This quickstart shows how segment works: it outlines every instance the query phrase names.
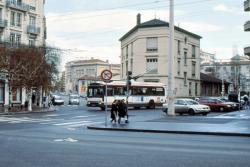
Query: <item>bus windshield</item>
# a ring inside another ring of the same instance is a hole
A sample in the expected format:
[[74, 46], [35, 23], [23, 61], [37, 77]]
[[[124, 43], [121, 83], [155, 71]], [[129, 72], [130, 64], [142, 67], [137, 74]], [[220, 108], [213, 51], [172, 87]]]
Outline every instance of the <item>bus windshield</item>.
[[103, 97], [104, 96], [104, 92], [102, 87], [89, 87], [88, 90], [88, 97]]

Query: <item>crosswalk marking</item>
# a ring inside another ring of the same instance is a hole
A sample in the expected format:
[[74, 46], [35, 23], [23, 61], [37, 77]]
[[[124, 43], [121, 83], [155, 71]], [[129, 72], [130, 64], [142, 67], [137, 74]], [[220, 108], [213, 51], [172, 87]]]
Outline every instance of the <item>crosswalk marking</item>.
[[65, 119], [61, 118], [57, 118], [57, 116], [62, 116], [59, 114], [49, 114], [42, 118], [32, 118], [24, 116], [22, 117], [5, 116], [0, 116], [0, 122], [12, 124], [31, 123], [37, 123], [43, 125], [47, 125], [60, 126], [69, 129], [73, 129], [81, 127], [86, 127], [87, 125], [103, 123], [103, 122], [99, 121], [102, 120], [99, 116], [95, 115], [90, 115], [74, 116], [70, 118]]

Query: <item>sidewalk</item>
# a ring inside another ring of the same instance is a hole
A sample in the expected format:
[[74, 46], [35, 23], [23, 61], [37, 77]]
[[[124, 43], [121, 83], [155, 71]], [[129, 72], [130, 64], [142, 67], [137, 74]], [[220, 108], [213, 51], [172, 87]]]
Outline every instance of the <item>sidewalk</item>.
[[123, 131], [137, 132], [160, 133], [188, 134], [214, 135], [231, 136], [241, 136], [250, 137], [250, 110], [245, 111], [227, 113], [217, 116], [211, 117], [207, 116], [207, 117], [196, 116], [190, 117], [192, 116], [177, 116], [173, 117], [164, 115], [157, 119], [148, 120], [140, 121], [135, 122], [131, 121], [127, 124], [123, 123], [119, 124], [113, 124], [109, 122], [107, 126], [100, 124], [87, 126], [88, 129], [100, 130]]
[[0, 113], [0, 115], [9, 115], [20, 114], [35, 113], [51, 112], [55, 111], [55, 108], [51, 107], [52, 108], [46, 108], [34, 107], [33, 106], [32, 111], [28, 111], [27, 108], [25, 108], [21, 110], [19, 108], [15, 108], [13, 107], [10, 111], [6, 112], [3, 111], [5, 110], [1, 110]]

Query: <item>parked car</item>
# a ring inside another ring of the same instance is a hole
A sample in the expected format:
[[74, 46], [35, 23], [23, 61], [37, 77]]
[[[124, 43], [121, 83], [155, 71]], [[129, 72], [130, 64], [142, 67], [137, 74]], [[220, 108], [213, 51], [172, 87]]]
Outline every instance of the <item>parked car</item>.
[[[198, 114], [207, 115], [210, 111], [210, 107], [205, 105], [200, 104], [196, 101], [191, 99], [186, 99], [182, 98], [184, 99], [176, 99], [174, 104], [175, 108], [175, 113], [177, 113], [181, 115], [186, 114], [193, 115]], [[168, 108], [168, 104], [166, 103], [164, 103], [162, 108], [163, 112], [167, 113]]]
[[234, 110], [235, 111], [240, 109], [241, 108], [242, 108], [240, 104], [241, 103], [229, 101], [228, 99], [224, 97], [219, 97], [221, 98], [217, 98], [227, 104], [231, 105], [233, 111]]
[[57, 95], [53, 95], [52, 98], [52, 104], [55, 105], [63, 105], [64, 104], [64, 100], [61, 96]]
[[73, 105], [74, 104], [79, 105], [80, 103], [80, 99], [78, 95], [75, 95], [73, 94], [69, 96], [69, 105]]
[[198, 102], [201, 104], [202, 104], [206, 105], [210, 107], [211, 111], [222, 111], [220, 112], [227, 111], [232, 111], [233, 109], [232, 105], [226, 103], [216, 98], [210, 97], [201, 97]]

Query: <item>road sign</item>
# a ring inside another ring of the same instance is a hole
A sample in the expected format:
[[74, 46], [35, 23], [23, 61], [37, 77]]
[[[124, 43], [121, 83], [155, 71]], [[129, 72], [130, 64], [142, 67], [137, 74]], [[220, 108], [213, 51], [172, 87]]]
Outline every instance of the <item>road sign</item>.
[[109, 70], [103, 70], [101, 74], [101, 76], [102, 80], [107, 81], [111, 79], [112, 77], [112, 72]]

